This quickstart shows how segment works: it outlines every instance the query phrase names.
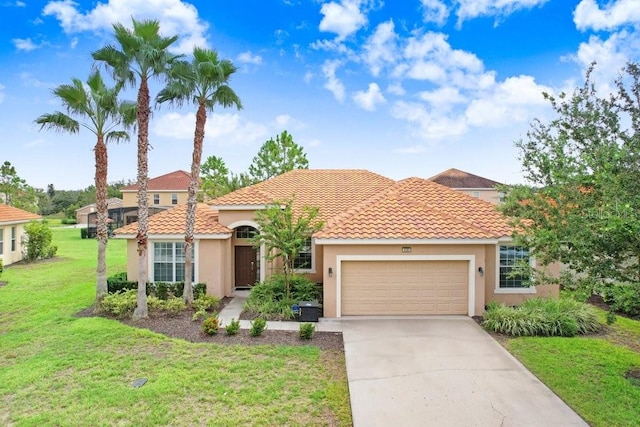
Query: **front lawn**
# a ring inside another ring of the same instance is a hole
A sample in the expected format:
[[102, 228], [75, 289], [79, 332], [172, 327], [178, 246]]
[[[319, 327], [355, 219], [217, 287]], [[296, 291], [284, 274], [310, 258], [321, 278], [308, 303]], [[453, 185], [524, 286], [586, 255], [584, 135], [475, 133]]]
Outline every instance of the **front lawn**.
[[[101, 318], [76, 318], [73, 314], [93, 303], [95, 288], [96, 240], [81, 239], [78, 229], [57, 228], [53, 230], [59, 258], [37, 264], [6, 267], [1, 279], [9, 284], [0, 288], [0, 425], [230, 425], [351, 425], [351, 417], [343, 354], [334, 352], [324, 352], [314, 347], [195, 344], [124, 325], [117, 321]], [[125, 241], [111, 240], [108, 247], [109, 273], [125, 270]], [[149, 380], [142, 388], [132, 388], [132, 383], [141, 377]]]
[[[567, 338], [556, 337], [552, 338], [530, 337], [515, 338], [504, 340], [504, 346], [591, 425], [596, 426], [637, 426], [640, 422], [640, 381], [625, 376], [632, 369], [640, 369], [640, 322], [619, 317], [617, 322], [607, 328], [606, 332], [598, 335]], [[605, 314], [600, 309], [600, 315], [604, 322]]]

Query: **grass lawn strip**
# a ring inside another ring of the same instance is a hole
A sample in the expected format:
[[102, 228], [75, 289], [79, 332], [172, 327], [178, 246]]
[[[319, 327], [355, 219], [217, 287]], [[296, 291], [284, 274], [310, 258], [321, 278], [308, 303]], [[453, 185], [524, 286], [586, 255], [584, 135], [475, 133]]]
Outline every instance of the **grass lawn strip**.
[[[0, 423], [22, 425], [282, 425], [350, 425], [349, 399], [343, 355], [326, 354], [314, 347], [262, 346], [237, 346], [190, 343], [101, 318], [76, 318], [72, 315], [93, 302], [95, 290], [95, 264], [96, 244], [95, 240], [81, 240], [78, 229], [54, 229], [54, 244], [59, 246], [60, 260], [41, 264], [13, 266], [6, 269], [2, 278], [10, 283], [0, 289], [0, 312], [3, 318], [0, 334]], [[125, 270], [125, 241], [111, 240], [108, 249], [109, 272]], [[138, 378], [148, 378], [147, 384], [137, 389], [130, 386]]]

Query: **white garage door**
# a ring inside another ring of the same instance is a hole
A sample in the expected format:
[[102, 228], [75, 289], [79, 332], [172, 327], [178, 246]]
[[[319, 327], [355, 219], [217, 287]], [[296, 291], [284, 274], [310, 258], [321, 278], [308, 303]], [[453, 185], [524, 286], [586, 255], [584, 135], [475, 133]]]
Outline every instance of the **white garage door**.
[[468, 314], [468, 261], [343, 261], [341, 265], [341, 283], [342, 315], [424, 315], [447, 314]]

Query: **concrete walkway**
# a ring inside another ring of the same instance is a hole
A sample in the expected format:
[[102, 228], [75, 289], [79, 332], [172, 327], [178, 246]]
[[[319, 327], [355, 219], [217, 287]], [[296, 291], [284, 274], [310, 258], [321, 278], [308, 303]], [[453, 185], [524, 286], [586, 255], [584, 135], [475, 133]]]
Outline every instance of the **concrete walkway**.
[[[222, 325], [228, 325], [232, 319], [239, 319], [244, 304], [250, 291], [240, 290], [234, 291], [232, 301], [219, 312], [219, 319]], [[341, 321], [338, 319], [330, 319], [320, 318], [318, 323], [315, 324], [316, 331], [331, 332], [342, 332]], [[298, 331], [300, 326], [300, 322], [294, 321], [267, 321], [267, 330], [281, 330]], [[240, 320], [240, 329], [250, 329], [251, 325], [249, 320]]]
[[514, 358], [470, 318], [458, 316], [405, 319], [343, 319], [342, 323], [346, 362], [354, 426], [484, 426], [587, 426], [585, 422], [559, 398]]

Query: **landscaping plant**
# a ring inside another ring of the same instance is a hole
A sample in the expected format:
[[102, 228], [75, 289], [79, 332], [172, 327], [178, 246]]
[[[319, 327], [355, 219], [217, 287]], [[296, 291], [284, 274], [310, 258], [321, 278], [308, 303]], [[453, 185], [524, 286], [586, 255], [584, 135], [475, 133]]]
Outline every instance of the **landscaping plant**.
[[195, 311], [193, 315], [193, 321], [196, 321], [206, 316], [208, 311], [215, 310], [218, 308], [220, 302], [219, 298], [207, 295], [200, 295], [195, 299], [193, 303], [193, 307]]
[[286, 292], [286, 279], [284, 275], [280, 274], [275, 274], [253, 287], [245, 303], [245, 310], [254, 312], [271, 320], [288, 320], [293, 318], [292, 305], [297, 304], [301, 301], [308, 301], [317, 300], [319, 296], [318, 290], [314, 282], [301, 275], [294, 275], [289, 279], [290, 283], [290, 295], [287, 299]]
[[236, 319], [232, 319], [230, 323], [225, 327], [226, 334], [230, 336], [236, 335], [239, 331], [240, 327], [240, 321]]
[[301, 339], [310, 340], [313, 336], [315, 332], [315, 325], [311, 323], [301, 323], [299, 327], [299, 336]]
[[220, 325], [219, 320], [217, 313], [215, 313], [205, 319], [202, 324], [202, 331], [208, 335], [213, 335], [217, 334]]
[[251, 336], [256, 337], [261, 335], [267, 327], [267, 323], [266, 319], [265, 319], [261, 317], [255, 319], [255, 320], [251, 322], [250, 333]]

